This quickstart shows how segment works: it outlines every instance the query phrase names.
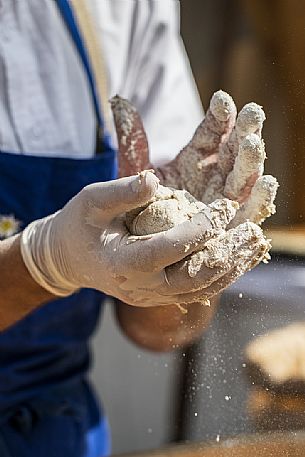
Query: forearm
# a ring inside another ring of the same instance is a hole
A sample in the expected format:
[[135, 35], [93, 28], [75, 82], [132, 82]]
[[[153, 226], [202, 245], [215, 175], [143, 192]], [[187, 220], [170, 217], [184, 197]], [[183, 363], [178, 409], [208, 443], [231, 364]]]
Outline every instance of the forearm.
[[210, 306], [200, 303], [195, 303], [186, 306], [187, 313], [183, 314], [177, 306], [162, 306], [147, 308], [140, 308], [127, 305], [121, 302], [117, 302], [116, 307], [116, 313], [119, 324], [124, 333], [135, 343], [144, 348], [156, 351], [170, 351], [187, 345], [192, 343], [201, 336], [202, 332], [206, 329], [215, 311], [218, 299], [213, 298]]
[[0, 331], [8, 327], [24, 317], [28, 313], [35, 309], [41, 304], [54, 298], [51, 294], [37, 284], [32, 278], [24, 264], [20, 250], [20, 235], [19, 235], [0, 242], [0, 288], [1, 292], [0, 297]]

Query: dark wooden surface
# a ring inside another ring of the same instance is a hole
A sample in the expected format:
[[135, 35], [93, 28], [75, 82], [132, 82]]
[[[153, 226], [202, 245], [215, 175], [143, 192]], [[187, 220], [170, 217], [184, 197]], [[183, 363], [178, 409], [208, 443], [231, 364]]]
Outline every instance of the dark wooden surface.
[[203, 444], [178, 445], [155, 451], [138, 454], [128, 454], [128, 457], [134, 456], [135, 457], [305, 457], [305, 435], [302, 433], [295, 434], [283, 434], [261, 435], [226, 440], [222, 443], [216, 443], [211, 445]]
[[300, 256], [305, 256], [305, 225], [301, 224], [288, 227], [284, 227], [280, 226], [265, 231], [267, 237], [271, 239], [272, 246], [272, 250], [275, 252]]

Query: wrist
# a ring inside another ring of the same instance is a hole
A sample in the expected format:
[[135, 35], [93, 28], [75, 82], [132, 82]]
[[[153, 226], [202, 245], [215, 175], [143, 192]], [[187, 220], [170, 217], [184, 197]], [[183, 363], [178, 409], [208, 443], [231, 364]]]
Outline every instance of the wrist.
[[70, 295], [78, 289], [78, 286], [71, 281], [66, 275], [67, 265], [62, 247], [56, 229], [55, 219], [58, 213], [33, 222], [27, 226], [21, 235], [20, 242], [20, 247], [21, 253], [24, 263], [33, 279], [43, 288], [54, 295], [63, 297]]

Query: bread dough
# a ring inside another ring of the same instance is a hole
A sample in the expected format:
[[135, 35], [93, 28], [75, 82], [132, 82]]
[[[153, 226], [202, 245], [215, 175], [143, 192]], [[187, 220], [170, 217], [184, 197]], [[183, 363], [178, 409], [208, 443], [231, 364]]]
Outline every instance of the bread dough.
[[229, 223], [238, 208], [238, 204], [228, 199], [217, 200], [208, 206], [194, 198], [191, 194], [184, 190], [178, 190], [160, 185], [153, 200], [149, 202], [145, 207], [138, 208], [126, 214], [126, 224], [130, 233], [139, 236], [152, 234], [168, 230], [179, 224], [191, 219], [196, 214], [203, 210], [209, 218], [212, 228], [216, 230], [225, 223]]
[[[188, 269], [188, 275], [194, 277], [203, 265], [212, 268], [220, 268], [232, 262], [232, 254], [235, 258], [244, 259], [251, 268], [261, 260], [268, 260], [269, 256], [270, 243], [264, 236], [261, 228], [251, 222], [246, 222], [232, 229], [226, 231], [223, 227], [227, 225], [233, 218], [239, 206], [236, 202], [226, 199], [216, 200], [208, 206], [197, 200], [185, 190], [177, 190], [159, 185], [156, 195], [146, 206], [133, 210], [126, 214], [126, 224], [130, 233], [136, 236], [145, 236], [168, 230], [192, 218], [196, 214], [203, 211], [211, 223], [210, 233], [204, 247], [191, 255], [187, 257]], [[257, 257], [254, 252], [258, 253], [262, 257]], [[189, 246], [184, 246], [186, 253]], [[249, 261], [253, 254], [253, 262]]]
[[[160, 185], [154, 198], [143, 207], [133, 210], [126, 214], [126, 224], [130, 234], [136, 237], [146, 237], [172, 228], [191, 219], [199, 212], [204, 212], [210, 224], [205, 244], [176, 264], [168, 267], [168, 272], [177, 265], [180, 271], [193, 278], [204, 268], [210, 268], [220, 272], [232, 268], [232, 274], [228, 282], [224, 281], [222, 289], [226, 287], [244, 273], [252, 268], [261, 261], [268, 261], [269, 255], [270, 243], [264, 236], [260, 227], [250, 221], [228, 230], [224, 229], [234, 217], [239, 206], [236, 202], [226, 199], [216, 200], [208, 206], [197, 200], [185, 190], [177, 190]], [[203, 302], [207, 305], [209, 296], [205, 296], [203, 283]], [[189, 251], [189, 246], [185, 245], [185, 252]], [[180, 311], [185, 312], [184, 308]]]
[[132, 211], [126, 215], [126, 224], [131, 234], [141, 236], [155, 233], [167, 230], [181, 223], [186, 221], [201, 210], [204, 210], [207, 206], [193, 198], [189, 193], [183, 190], [177, 190], [159, 185], [157, 192], [153, 201], [149, 202], [147, 206]]

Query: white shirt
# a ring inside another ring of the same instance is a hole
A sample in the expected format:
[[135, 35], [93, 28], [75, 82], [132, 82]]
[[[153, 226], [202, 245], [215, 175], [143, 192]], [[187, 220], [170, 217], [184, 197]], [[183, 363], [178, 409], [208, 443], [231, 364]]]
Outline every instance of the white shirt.
[[[87, 80], [76, 49], [53, 0], [1, 0], [0, 5], [0, 149], [7, 152], [58, 157], [89, 158], [95, 153], [95, 117]], [[179, 33], [179, 0], [87, 0], [97, 24], [108, 77], [109, 98], [117, 93], [135, 104], [141, 114], [148, 136], [153, 163], [161, 163], [174, 157], [190, 138], [203, 115], [187, 57]]]

